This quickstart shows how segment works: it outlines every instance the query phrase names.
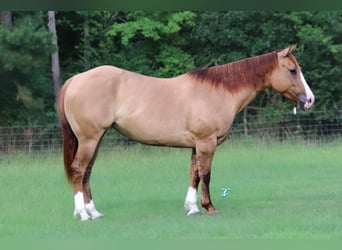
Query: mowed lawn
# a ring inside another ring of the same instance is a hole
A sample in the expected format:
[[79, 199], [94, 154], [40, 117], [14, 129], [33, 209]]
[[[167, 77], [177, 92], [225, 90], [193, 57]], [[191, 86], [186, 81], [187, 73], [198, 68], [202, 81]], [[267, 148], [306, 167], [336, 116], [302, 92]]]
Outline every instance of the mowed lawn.
[[[73, 207], [72, 190], [64, 175], [61, 153], [32, 153], [0, 154], [0, 238], [76, 239], [91, 238], [128, 239], [156, 238], [161, 239], [248, 239], [261, 238], [280, 239], [342, 238], [342, 143], [318, 145], [308, 145], [304, 143], [264, 145], [256, 143], [234, 143], [227, 141], [217, 150], [213, 164], [211, 183], [211, 193], [213, 202], [219, 212], [215, 215], [209, 216], [205, 211], [200, 215], [187, 217], [183, 205], [189, 181], [190, 149], [160, 148], [137, 145], [126, 148], [101, 149], [94, 167], [91, 184], [94, 198], [98, 210], [104, 214], [103, 218], [93, 221], [82, 222], [72, 217]], [[221, 188], [230, 188], [227, 198], [221, 197]]]

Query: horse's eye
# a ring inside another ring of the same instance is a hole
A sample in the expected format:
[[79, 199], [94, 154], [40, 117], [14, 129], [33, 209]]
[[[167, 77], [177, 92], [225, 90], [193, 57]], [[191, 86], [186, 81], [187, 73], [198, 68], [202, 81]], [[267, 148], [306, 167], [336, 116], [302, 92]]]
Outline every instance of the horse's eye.
[[296, 69], [291, 69], [289, 70], [292, 75], [296, 75], [297, 73]]

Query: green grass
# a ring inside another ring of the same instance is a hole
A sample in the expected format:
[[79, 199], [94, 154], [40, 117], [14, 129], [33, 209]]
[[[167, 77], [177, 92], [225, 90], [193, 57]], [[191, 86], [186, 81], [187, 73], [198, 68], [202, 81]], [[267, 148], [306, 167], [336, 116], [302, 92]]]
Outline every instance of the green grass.
[[[190, 149], [160, 148], [137, 145], [128, 149], [120, 148], [113, 150], [102, 149], [95, 164], [92, 179], [93, 194], [97, 208], [106, 216], [96, 221], [81, 222], [72, 217], [73, 207], [72, 191], [64, 176], [61, 154], [45, 153], [0, 155], [0, 238], [67, 239], [101, 238], [114, 239], [138, 239], [147, 238], [170, 239], [255, 239], [283, 239], [342, 238], [342, 156], [342, 144], [313, 145], [309, 146], [300, 143], [288, 144], [261, 145], [254, 143], [226, 143], [217, 150], [213, 164], [211, 187], [212, 201], [220, 213], [210, 216], [205, 213], [199, 216], [187, 217], [183, 208], [183, 204], [188, 185], [190, 157]], [[231, 192], [225, 199], [220, 196], [222, 187], [230, 188]]]

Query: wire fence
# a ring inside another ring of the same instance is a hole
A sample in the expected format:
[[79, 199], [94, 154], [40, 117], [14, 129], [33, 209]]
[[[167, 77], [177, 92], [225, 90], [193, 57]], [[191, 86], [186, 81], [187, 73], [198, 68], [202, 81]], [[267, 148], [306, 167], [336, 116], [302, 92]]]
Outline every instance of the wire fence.
[[[252, 109], [244, 109], [246, 110], [237, 115], [231, 128], [229, 138], [232, 143], [237, 142], [242, 143], [248, 139], [252, 139], [258, 143], [298, 141], [302, 141], [312, 143], [324, 143], [331, 142], [342, 143], [342, 110], [329, 111], [301, 112], [295, 114], [292, 112], [279, 112], [269, 113], [258, 110], [254, 115]], [[61, 151], [62, 147], [62, 136], [59, 123], [54, 125], [38, 126], [24, 126], [0, 127], [0, 152], [35, 151]], [[128, 146], [136, 143], [118, 133], [113, 129], [108, 130], [101, 143], [101, 147]]]

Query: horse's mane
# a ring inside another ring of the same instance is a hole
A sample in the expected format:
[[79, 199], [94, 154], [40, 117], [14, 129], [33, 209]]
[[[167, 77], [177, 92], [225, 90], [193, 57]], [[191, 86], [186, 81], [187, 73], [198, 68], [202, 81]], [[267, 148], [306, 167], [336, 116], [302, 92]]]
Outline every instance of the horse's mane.
[[253, 57], [226, 64], [219, 66], [213, 66], [208, 68], [191, 71], [186, 74], [192, 78], [202, 83], [205, 83], [215, 88], [221, 86], [230, 91], [231, 92], [235, 92], [242, 88], [243, 88], [250, 84], [254, 85], [256, 89], [261, 89], [264, 82], [266, 76], [274, 69], [277, 64], [278, 60], [277, 51], [276, 51], [262, 55]]

